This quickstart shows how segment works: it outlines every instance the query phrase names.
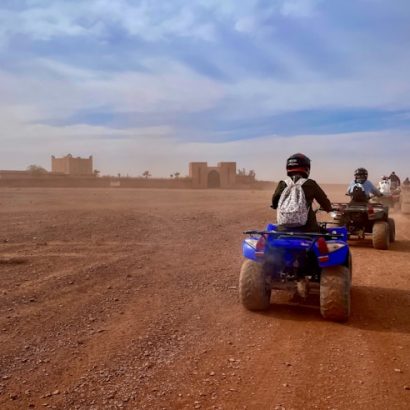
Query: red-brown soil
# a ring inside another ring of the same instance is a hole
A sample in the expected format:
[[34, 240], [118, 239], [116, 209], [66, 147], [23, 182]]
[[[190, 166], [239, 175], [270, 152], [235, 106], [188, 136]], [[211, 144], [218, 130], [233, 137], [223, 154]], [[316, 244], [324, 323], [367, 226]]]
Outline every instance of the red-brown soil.
[[[369, 241], [351, 242], [354, 266], [351, 319], [344, 325], [322, 320], [317, 304], [302, 306], [290, 304], [285, 296], [274, 296], [270, 310], [263, 313], [247, 312], [238, 301], [238, 279], [241, 262], [241, 242], [243, 229], [264, 227], [275, 216], [269, 207], [271, 191], [228, 191], [76, 189], [1, 189], [0, 197], [0, 409], [50, 408], [66, 409], [410, 409], [410, 218], [394, 213], [397, 225], [397, 240], [388, 251], [374, 250]], [[342, 187], [327, 187], [333, 200], [343, 200]]]

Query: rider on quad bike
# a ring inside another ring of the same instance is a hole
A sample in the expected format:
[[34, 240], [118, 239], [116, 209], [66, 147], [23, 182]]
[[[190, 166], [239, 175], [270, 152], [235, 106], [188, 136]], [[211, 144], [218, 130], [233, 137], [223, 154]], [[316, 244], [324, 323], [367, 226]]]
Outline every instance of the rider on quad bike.
[[318, 223], [311, 205], [315, 199], [325, 211], [332, 212], [332, 205], [324, 192], [314, 180], [309, 179], [310, 161], [305, 155], [298, 153], [289, 157], [286, 163], [287, 177], [279, 183], [272, 198], [272, 208], [277, 209], [277, 224], [269, 223], [264, 230], [248, 230], [243, 233], [251, 236], [244, 240], [242, 249], [245, 259], [242, 264], [239, 280], [239, 298], [244, 307], [250, 310], [265, 310], [269, 308], [273, 290], [290, 292], [293, 302], [302, 302], [307, 300], [309, 294], [319, 294], [321, 315], [327, 320], [346, 321], [350, 314], [350, 292], [352, 272], [352, 260], [347, 239], [347, 227], [328, 227], [326, 222]]
[[321, 208], [327, 212], [332, 212], [332, 205], [325, 193], [317, 183], [313, 179], [309, 179], [310, 170], [311, 166], [311, 162], [309, 158], [303, 154], [298, 153], [289, 157], [286, 162], [286, 170], [289, 178], [280, 181], [272, 197], [272, 203], [271, 207], [274, 209], [278, 209], [282, 193], [289, 184], [294, 183], [301, 183], [305, 198], [307, 209], [307, 221], [305, 225], [297, 228], [298, 231], [313, 232], [320, 232], [320, 228], [317, 222], [315, 213], [312, 208], [312, 204], [315, 199], [318, 202]]
[[360, 167], [354, 171], [354, 180], [350, 184], [347, 190], [346, 195], [350, 196], [352, 202], [368, 202], [368, 201], [372, 195], [380, 197], [384, 195], [374, 186], [372, 182], [368, 180], [368, 171], [364, 168]]
[[372, 236], [373, 247], [376, 249], [388, 249], [391, 243], [395, 241], [395, 223], [393, 219], [389, 217], [389, 206], [372, 198], [375, 197], [385, 197], [381, 199], [389, 199], [389, 197], [384, 195], [367, 179], [368, 175], [367, 170], [363, 168], [358, 168], [355, 172], [355, 180], [350, 184], [347, 193], [351, 198], [350, 203], [344, 203], [334, 204], [335, 210], [333, 216], [336, 226], [346, 226], [350, 238], [353, 236], [363, 240], [368, 236]]
[[379, 182], [378, 187], [379, 191], [384, 195], [391, 195], [391, 182], [390, 180], [387, 176], [383, 176]]
[[389, 178], [391, 182], [392, 190], [394, 190], [400, 187], [401, 183], [401, 181], [399, 177], [398, 177], [394, 171], [392, 171], [392, 172], [389, 177]]

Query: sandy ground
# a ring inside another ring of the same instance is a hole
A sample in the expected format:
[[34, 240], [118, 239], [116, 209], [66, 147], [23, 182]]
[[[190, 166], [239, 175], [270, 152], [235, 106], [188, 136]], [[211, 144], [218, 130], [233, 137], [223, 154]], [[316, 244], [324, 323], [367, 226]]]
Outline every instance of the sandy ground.
[[[345, 325], [322, 320], [318, 305], [298, 306], [275, 294], [269, 311], [262, 313], [247, 312], [238, 302], [238, 282], [244, 229], [264, 227], [275, 216], [269, 207], [271, 192], [230, 191], [63, 189], [1, 189], [0, 197], [0, 409], [46, 408], [70, 409], [410, 409], [410, 218], [393, 213], [397, 226], [397, 240], [388, 252], [373, 249], [370, 242], [352, 242], [353, 264], [352, 317]], [[332, 200], [342, 200], [343, 187], [327, 187]]]

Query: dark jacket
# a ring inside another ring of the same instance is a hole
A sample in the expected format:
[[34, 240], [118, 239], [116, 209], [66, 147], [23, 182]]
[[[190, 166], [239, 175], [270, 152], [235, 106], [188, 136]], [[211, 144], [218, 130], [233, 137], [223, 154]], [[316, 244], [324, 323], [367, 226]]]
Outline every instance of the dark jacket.
[[[312, 204], [315, 199], [318, 202], [321, 208], [327, 212], [329, 212], [333, 209], [330, 201], [325, 193], [315, 181], [311, 179], [307, 179], [305, 183], [301, 186], [305, 194], [306, 201], [309, 207], [308, 218], [307, 222], [305, 226], [301, 228], [301, 230], [314, 232], [320, 230], [317, 222], [315, 214], [312, 208]], [[272, 204], [271, 206], [273, 209], [277, 209], [280, 197], [283, 191], [287, 185], [284, 181], [280, 181], [272, 197]], [[297, 175], [291, 178], [296, 182], [302, 176]]]
[[396, 183], [399, 187], [401, 183], [401, 182], [399, 177], [394, 173], [392, 173], [389, 177], [389, 178], [392, 183]]

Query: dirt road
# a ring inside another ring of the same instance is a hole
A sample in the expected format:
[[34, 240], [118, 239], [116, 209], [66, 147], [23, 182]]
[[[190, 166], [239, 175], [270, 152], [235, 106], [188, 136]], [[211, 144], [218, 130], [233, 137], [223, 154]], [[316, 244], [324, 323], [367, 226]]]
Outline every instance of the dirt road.
[[[352, 243], [353, 263], [352, 316], [347, 324], [329, 323], [321, 318], [318, 306], [292, 306], [282, 295], [273, 295], [271, 309], [264, 313], [247, 312], [238, 302], [238, 278], [241, 261], [242, 229], [264, 227], [274, 217], [269, 207], [271, 192], [162, 190], [1, 189], [0, 197], [0, 409], [50, 408], [68, 409], [409, 409], [410, 402], [410, 218], [394, 214], [397, 225], [397, 241], [389, 251], [374, 250], [368, 242]], [[340, 200], [342, 191], [334, 187], [328, 191], [333, 200]]]

